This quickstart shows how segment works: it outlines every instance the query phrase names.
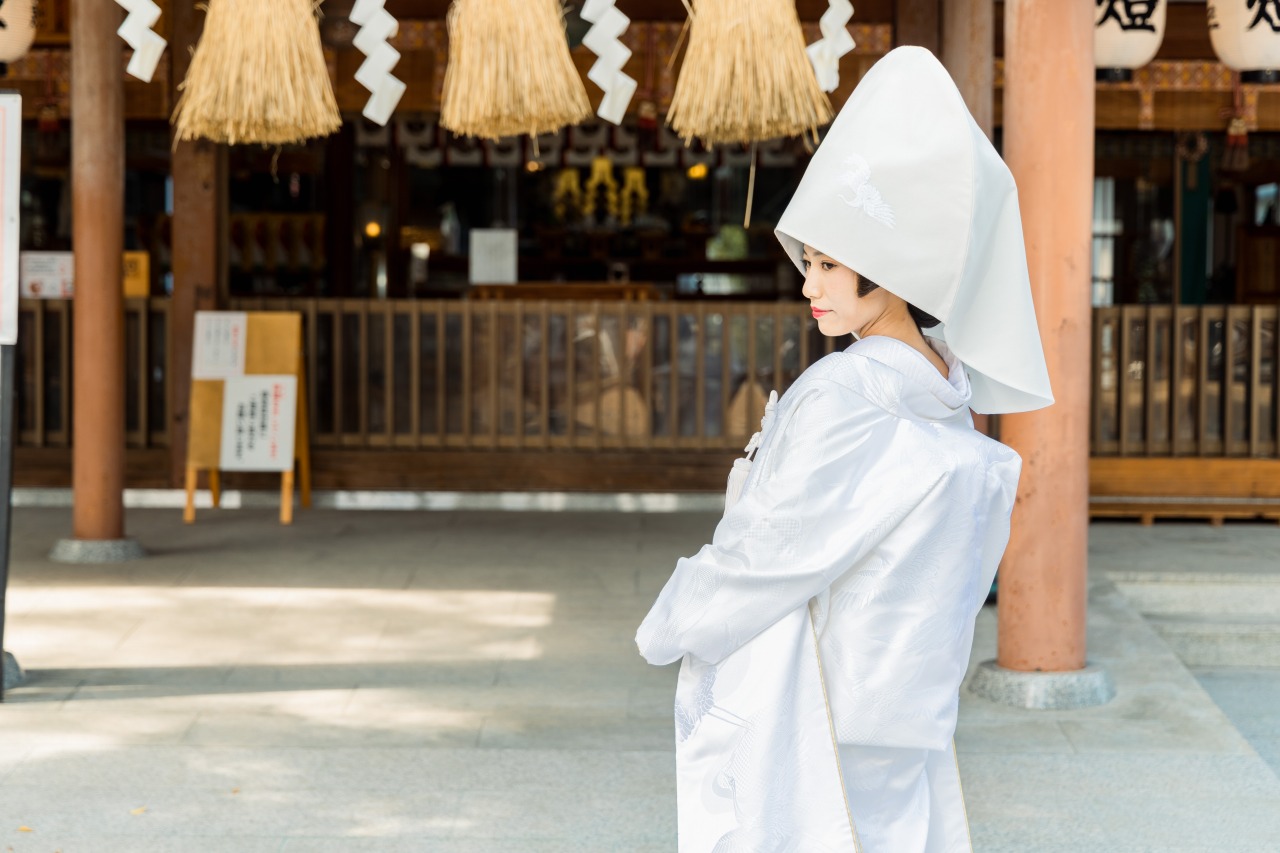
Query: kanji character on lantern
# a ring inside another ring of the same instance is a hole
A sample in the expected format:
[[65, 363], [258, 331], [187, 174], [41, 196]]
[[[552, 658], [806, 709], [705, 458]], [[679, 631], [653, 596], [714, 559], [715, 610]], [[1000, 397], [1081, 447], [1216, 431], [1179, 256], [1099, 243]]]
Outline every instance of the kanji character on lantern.
[[1151, 19], [1160, 0], [1095, 0], [1098, 7], [1107, 6], [1105, 12], [1097, 25], [1099, 26], [1114, 18], [1122, 30], [1144, 30], [1154, 32], [1155, 27]]
[[1247, 29], [1252, 30], [1261, 23], [1266, 22], [1274, 32], [1280, 32], [1280, 0], [1248, 0], [1247, 7], [1251, 10], [1256, 9], [1255, 15]]

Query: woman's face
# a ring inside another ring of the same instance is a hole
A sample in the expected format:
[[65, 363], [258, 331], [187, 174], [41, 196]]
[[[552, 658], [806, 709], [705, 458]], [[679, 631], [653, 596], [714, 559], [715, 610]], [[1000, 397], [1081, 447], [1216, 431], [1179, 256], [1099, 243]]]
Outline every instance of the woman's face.
[[810, 302], [821, 333], [827, 336], [836, 337], [858, 332], [885, 311], [883, 299], [887, 292], [880, 288], [863, 297], [857, 295], [858, 275], [851, 269], [838, 263], [828, 256], [805, 245], [803, 249], [803, 263], [806, 275], [802, 293]]

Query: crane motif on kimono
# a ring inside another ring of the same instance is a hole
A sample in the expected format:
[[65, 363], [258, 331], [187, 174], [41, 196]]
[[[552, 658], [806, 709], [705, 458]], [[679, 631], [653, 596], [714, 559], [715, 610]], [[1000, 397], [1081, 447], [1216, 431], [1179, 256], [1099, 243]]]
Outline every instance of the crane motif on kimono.
[[839, 192], [839, 197], [851, 207], [862, 210], [868, 217], [892, 229], [895, 224], [894, 212], [890, 205], [884, 201], [879, 190], [871, 181], [871, 169], [865, 158], [856, 153], [850, 153], [842, 163], [846, 168], [836, 178], [842, 188], [852, 193], [852, 197]]

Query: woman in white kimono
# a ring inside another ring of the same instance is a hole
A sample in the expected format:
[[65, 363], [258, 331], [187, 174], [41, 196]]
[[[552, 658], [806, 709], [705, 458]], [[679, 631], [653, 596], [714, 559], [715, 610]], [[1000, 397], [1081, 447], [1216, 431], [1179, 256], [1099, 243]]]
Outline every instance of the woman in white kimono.
[[855, 335], [856, 343], [815, 363], [768, 412], [748, 451], [758, 454], [735, 503], [732, 477], [728, 506], [710, 544], [680, 562], [636, 636], [640, 652], [653, 665], [683, 660], [676, 695], [678, 845], [681, 853], [851, 853], [948, 853], [972, 850], [953, 742], [960, 686], [967, 669], [976, 618], [1005, 547], [1021, 462], [1012, 450], [974, 431], [969, 411], [1014, 413], [1053, 402], [1031, 298], [1015, 187], [1011, 175], [969, 113], [945, 69], [924, 49], [904, 47], [889, 53], [865, 76], [830, 128], [777, 228], [777, 235], [805, 278], [803, 290], [824, 335]]

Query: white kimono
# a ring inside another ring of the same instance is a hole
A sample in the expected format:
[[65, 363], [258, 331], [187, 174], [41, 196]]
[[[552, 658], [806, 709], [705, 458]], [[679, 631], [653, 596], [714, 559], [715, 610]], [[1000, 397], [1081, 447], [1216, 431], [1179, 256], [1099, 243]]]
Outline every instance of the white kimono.
[[930, 342], [950, 365], [949, 380], [906, 343], [875, 335], [818, 361], [786, 392], [763, 431], [761, 448], [742, 495], [717, 526], [711, 544], [681, 561], [636, 635], [639, 649], [648, 662], [662, 666], [684, 657], [676, 698], [677, 780], [681, 853], [821, 853], [948, 853], [972, 850], [953, 741], [961, 682], [967, 670], [974, 626], [1005, 547], [1021, 461], [1012, 450], [974, 431], [967, 407], [971, 391], [965, 367], [942, 342]]

